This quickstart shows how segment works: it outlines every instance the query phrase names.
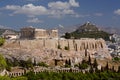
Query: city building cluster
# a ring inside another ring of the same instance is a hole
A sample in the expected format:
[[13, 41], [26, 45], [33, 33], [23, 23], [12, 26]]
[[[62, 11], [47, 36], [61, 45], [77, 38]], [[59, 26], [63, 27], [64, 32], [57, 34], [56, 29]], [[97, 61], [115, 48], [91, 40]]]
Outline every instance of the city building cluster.
[[112, 34], [114, 35], [110, 36], [110, 39], [114, 42], [107, 42], [108, 47], [110, 54], [114, 57], [120, 57], [120, 35], [116, 34]]

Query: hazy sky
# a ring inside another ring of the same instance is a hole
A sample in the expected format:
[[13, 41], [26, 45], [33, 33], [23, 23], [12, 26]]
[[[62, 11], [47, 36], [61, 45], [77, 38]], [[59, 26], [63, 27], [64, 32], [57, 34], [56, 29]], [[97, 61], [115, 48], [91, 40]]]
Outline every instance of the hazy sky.
[[60, 27], [67, 26], [67, 27], [70, 26], [80, 24], [86, 23], [84, 22], [89, 21], [97, 25], [107, 27], [120, 27], [120, 0], [0, 0], [0, 27], [10, 27], [16, 29], [27, 26], [32, 26], [42, 28], [54, 28], [60, 26]]

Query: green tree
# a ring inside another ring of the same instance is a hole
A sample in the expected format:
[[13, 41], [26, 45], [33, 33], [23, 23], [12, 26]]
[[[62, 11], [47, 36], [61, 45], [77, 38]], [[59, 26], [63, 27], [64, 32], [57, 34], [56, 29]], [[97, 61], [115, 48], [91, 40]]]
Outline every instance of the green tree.
[[38, 65], [37, 64], [36, 59], [34, 59], [33, 67], [34, 66]]
[[71, 67], [71, 61], [70, 58], [68, 63]]
[[66, 60], [65, 63], [65, 67], [71, 67], [71, 60], [69, 59], [70, 60]]
[[6, 58], [6, 62], [8, 66], [13, 66], [13, 61], [12, 63], [11, 59]]
[[1, 46], [5, 43], [5, 39], [4, 38], [0, 38], [0, 46]]
[[94, 60], [93, 67], [97, 69], [98, 64], [96, 58]]
[[24, 60], [20, 60], [20, 64], [18, 64], [22, 67], [26, 68], [26, 62]]
[[88, 64], [91, 65], [91, 58], [89, 54], [88, 60]]
[[87, 69], [88, 68], [88, 64], [87, 63], [83, 63], [79, 65], [79, 69]]
[[114, 72], [115, 72], [114, 66], [113, 65], [111, 71]]
[[70, 39], [71, 38], [71, 34], [67, 32], [66, 34], [65, 32], [65, 37], [66, 39]]
[[27, 76], [28, 80], [38, 80], [34, 72], [32, 71], [28, 72], [25, 76]]
[[26, 67], [29, 68], [33, 68], [33, 66], [32, 59], [30, 57], [26, 62]]
[[11, 71], [11, 67], [13, 67], [13, 63], [10, 59], [6, 58], [7, 67], [6, 68], [7, 71]]
[[114, 73], [110, 71], [106, 72], [108, 71], [99, 72], [98, 74], [98, 72], [94, 72], [93, 68], [91, 68], [91, 71], [87, 73], [83, 74], [82, 72], [78, 73], [68, 72], [56, 73], [58, 72], [43, 72], [35, 74], [35, 73], [31, 71], [32, 72], [29, 72], [24, 76], [28, 78], [28, 80], [119, 80], [120, 78], [120, 74], [115, 72]]
[[19, 61], [15, 58], [13, 58], [14, 62], [11, 63], [13, 63], [13, 67], [18, 66], [20, 65]]
[[58, 45], [58, 49], [61, 49], [61, 47], [59, 43]]
[[109, 70], [109, 66], [107, 61], [105, 68], [105, 70], [109, 71], [107, 70]]
[[0, 80], [11, 80], [10, 77], [6, 76], [0, 76]]
[[10, 79], [12, 80], [28, 80], [28, 78], [27, 77], [19, 76], [21, 77], [16, 77]]
[[120, 58], [116, 57], [114, 59], [115, 61], [119, 61], [120, 59]]
[[101, 67], [101, 72], [104, 72], [104, 68], [105, 69], [102, 65]]
[[28, 69], [29, 68], [33, 68], [33, 64], [31, 59], [30, 57], [27, 61], [21, 60], [20, 61], [19, 65], [23, 67]]
[[6, 68], [7, 66], [7, 64], [5, 59], [0, 53], [0, 70], [2, 70]]
[[47, 67], [49, 66], [47, 64], [43, 62], [40, 62], [36, 65], [40, 66]]
[[69, 47], [65, 46], [64, 48], [65, 50], [69, 50]]
[[117, 73], [118, 71], [120, 74], [120, 67], [119, 65]]

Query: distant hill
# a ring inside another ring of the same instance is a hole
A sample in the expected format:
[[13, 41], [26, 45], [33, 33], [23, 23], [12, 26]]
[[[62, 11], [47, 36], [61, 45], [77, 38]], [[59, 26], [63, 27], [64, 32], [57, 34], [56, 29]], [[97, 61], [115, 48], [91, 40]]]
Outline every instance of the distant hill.
[[99, 29], [97, 26], [91, 23], [88, 22], [80, 26], [74, 31], [69, 33], [64, 33], [66, 34], [62, 37], [65, 37], [67, 39], [71, 39], [72, 38], [76, 39], [85, 38], [97, 38], [95, 39], [100, 38], [102, 38], [106, 40], [109, 40], [109, 37], [111, 34]]

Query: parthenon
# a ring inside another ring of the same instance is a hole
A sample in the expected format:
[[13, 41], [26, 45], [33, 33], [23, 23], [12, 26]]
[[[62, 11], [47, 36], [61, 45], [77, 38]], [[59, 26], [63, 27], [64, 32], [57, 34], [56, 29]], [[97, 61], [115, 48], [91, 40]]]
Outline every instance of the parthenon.
[[21, 28], [21, 34], [20, 38], [25, 39], [36, 39], [49, 38], [58, 38], [58, 30], [55, 29], [51, 30], [41, 29], [30, 27], [24, 27], [26, 28]]

